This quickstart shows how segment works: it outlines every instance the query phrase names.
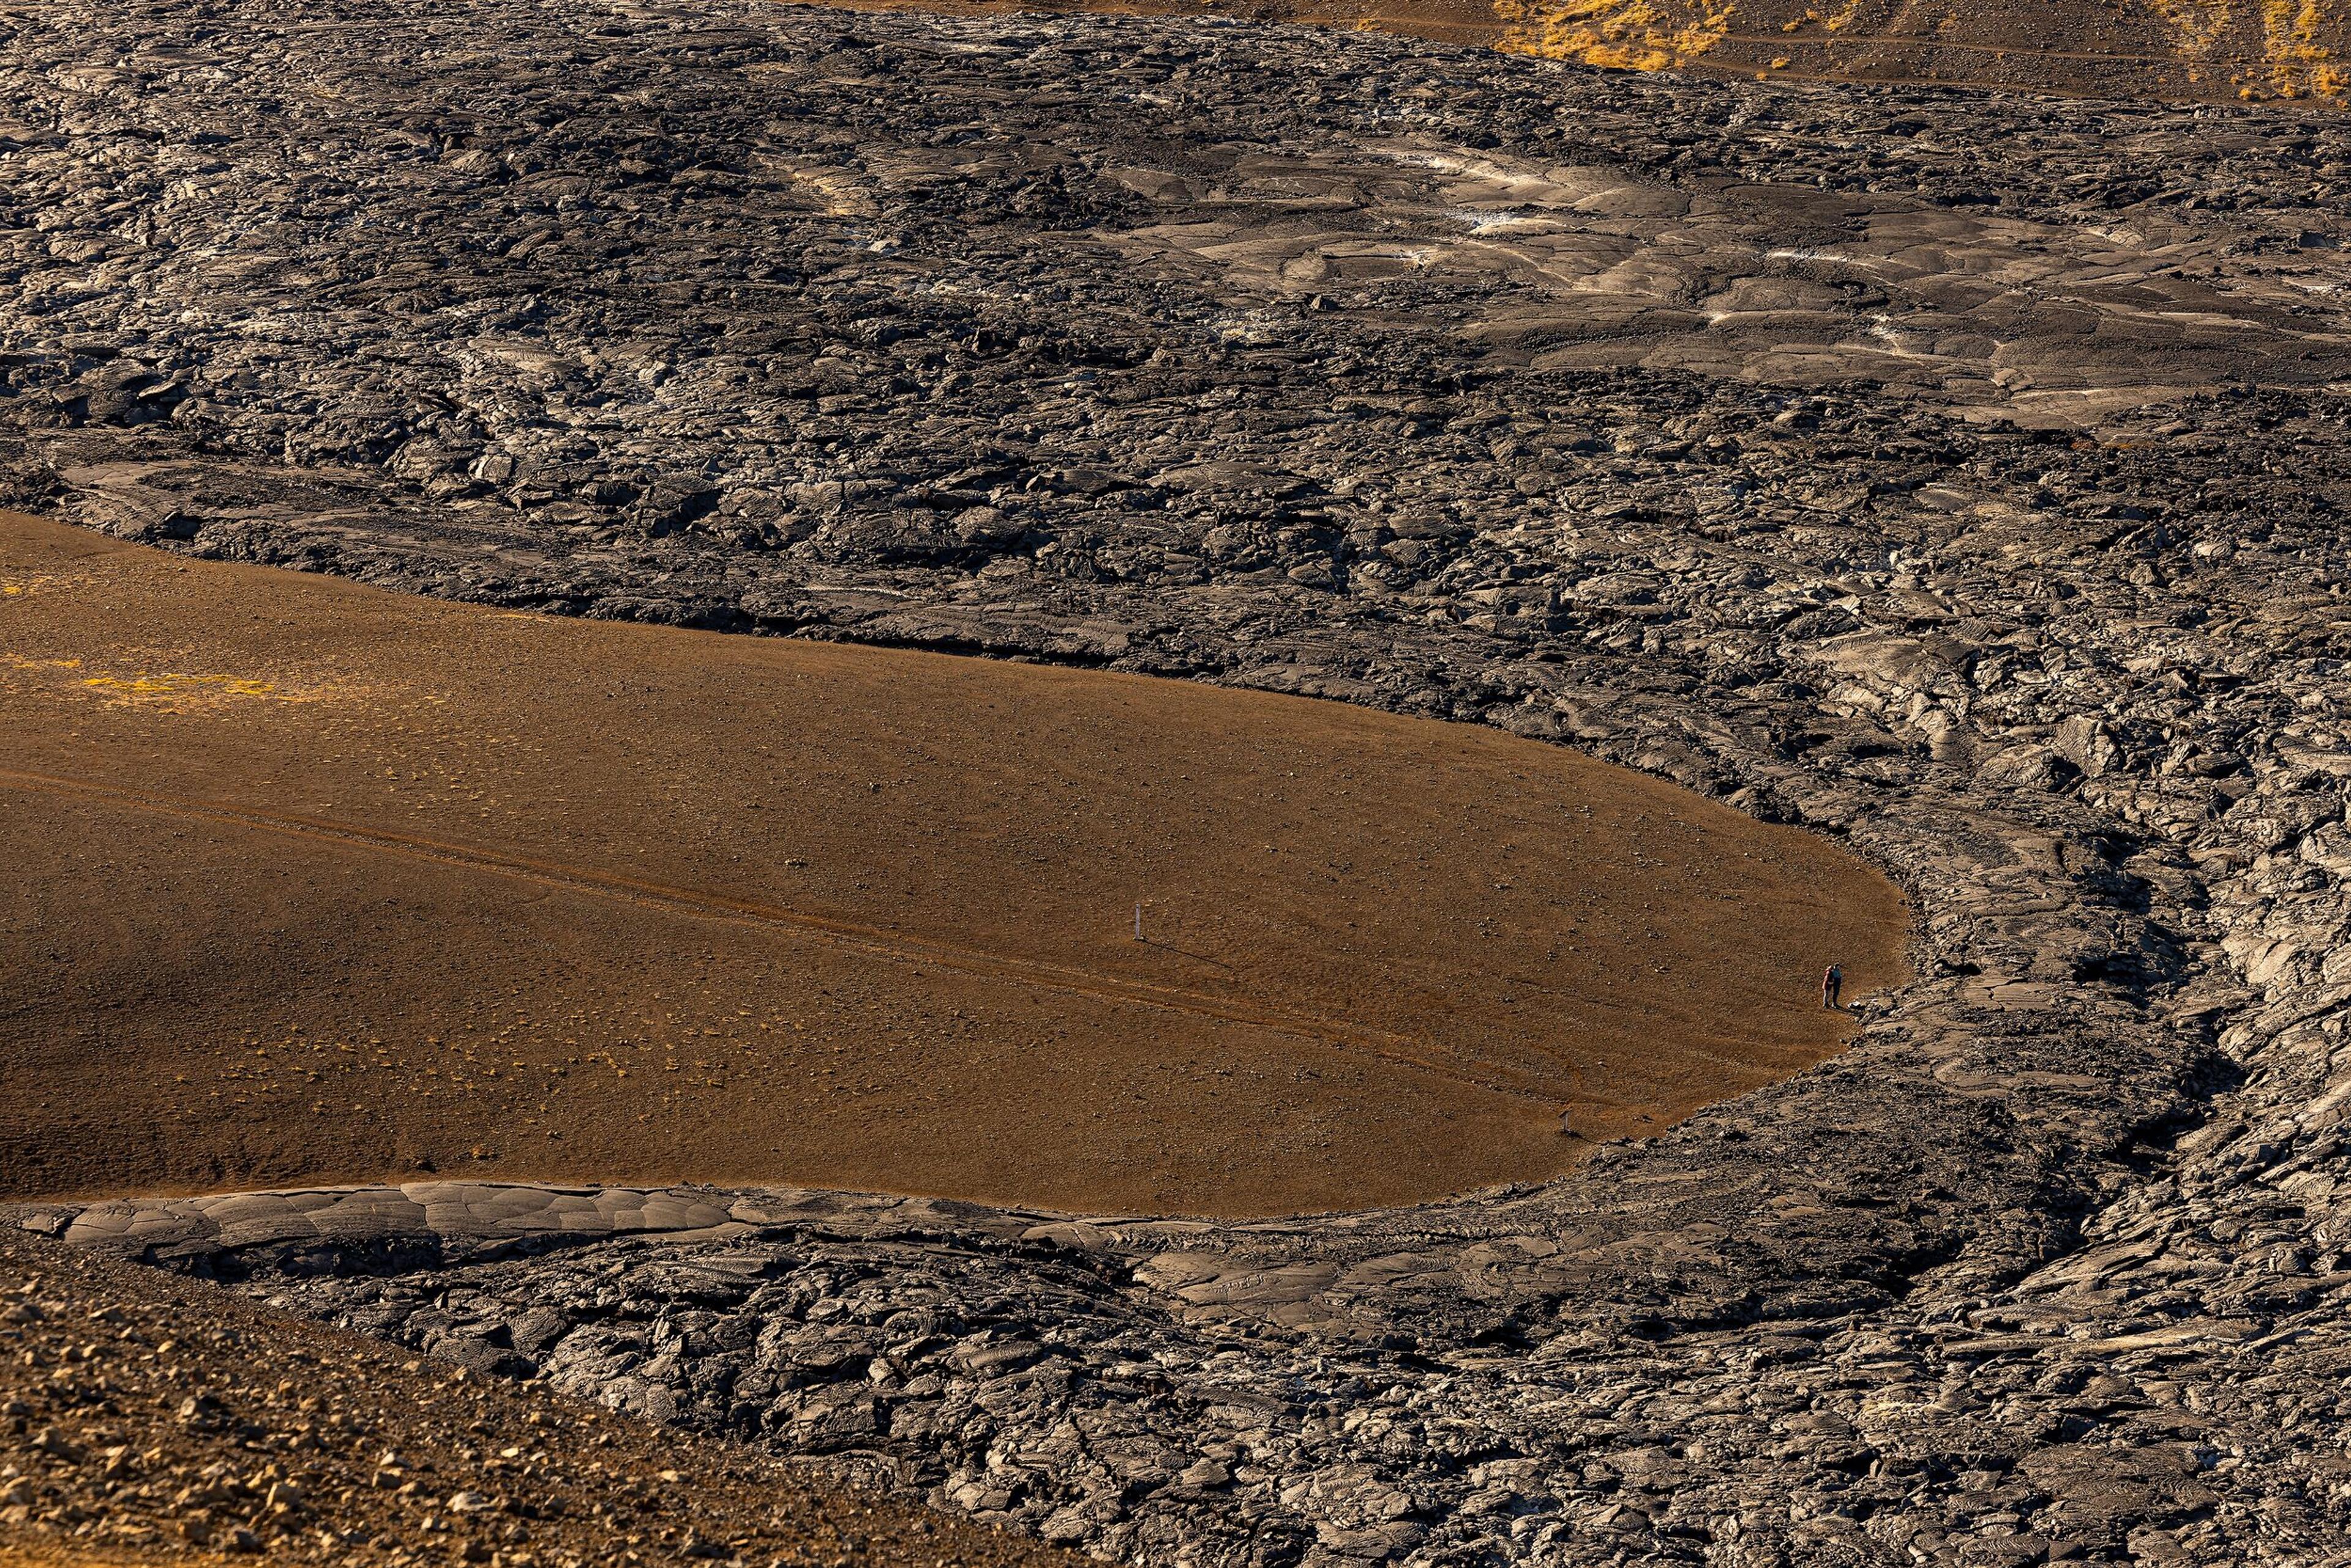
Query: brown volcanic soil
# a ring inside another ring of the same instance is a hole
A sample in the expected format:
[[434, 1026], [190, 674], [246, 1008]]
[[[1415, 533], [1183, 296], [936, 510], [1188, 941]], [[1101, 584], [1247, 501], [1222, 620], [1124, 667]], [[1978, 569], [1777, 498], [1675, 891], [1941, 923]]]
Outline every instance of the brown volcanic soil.
[[2258, 6], [2215, 5], [2209, 0], [833, 0], [852, 9], [922, 9], [960, 16], [1023, 12], [1214, 16], [1374, 29], [1448, 43], [1487, 46], [1606, 67], [1894, 84], [1942, 83], [2102, 97], [2218, 100], [2341, 99], [2351, 82], [2351, 5], [2315, 0]]
[[824, 1484], [752, 1451], [630, 1419], [529, 1385], [482, 1377], [271, 1311], [214, 1287], [0, 1230], [0, 1568], [180, 1562], [435, 1563], [544, 1568], [708, 1560], [763, 1568], [1081, 1568], [1089, 1560], [928, 1511]]
[[394, 595], [337, 580], [184, 559], [26, 518], [0, 523], [0, 734], [13, 886], [0, 931], [6, 1197], [200, 1190], [463, 1172], [514, 1177], [735, 1181], [898, 1190], [1068, 1208], [1256, 1214], [1408, 1200], [1562, 1171], [1592, 1139], [1642, 1132], [1818, 1061], [1844, 1032], [1813, 991], [1823, 961], [1843, 961], [1855, 996], [1900, 978], [1906, 912], [1888, 882], [1827, 844], [1556, 747], [1343, 706], [1134, 676], [524, 615]]

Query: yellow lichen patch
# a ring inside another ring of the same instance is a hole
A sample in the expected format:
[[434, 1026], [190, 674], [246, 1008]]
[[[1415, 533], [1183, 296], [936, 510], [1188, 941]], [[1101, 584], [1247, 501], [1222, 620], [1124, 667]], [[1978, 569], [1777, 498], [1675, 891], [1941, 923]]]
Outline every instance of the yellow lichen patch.
[[125, 676], [103, 675], [86, 677], [79, 684], [84, 687], [125, 703], [176, 705], [188, 698], [256, 698], [280, 702], [304, 702], [317, 700], [316, 694], [287, 693], [270, 683], [225, 674], [170, 673]]
[[325, 700], [332, 694], [323, 687], [291, 687], [250, 677], [221, 674], [163, 671], [134, 674], [85, 673], [85, 662], [78, 658], [33, 658], [0, 654], [0, 668], [48, 678], [53, 684], [103, 698], [109, 706], [140, 706], [172, 712], [189, 711], [254, 700], [281, 704], [306, 704]]
[[1729, 32], [1734, 7], [1731, 0], [1494, 0], [1495, 12], [1509, 26], [1499, 47], [1506, 50], [1610, 68], [1657, 71], [1687, 63], [1716, 47]]

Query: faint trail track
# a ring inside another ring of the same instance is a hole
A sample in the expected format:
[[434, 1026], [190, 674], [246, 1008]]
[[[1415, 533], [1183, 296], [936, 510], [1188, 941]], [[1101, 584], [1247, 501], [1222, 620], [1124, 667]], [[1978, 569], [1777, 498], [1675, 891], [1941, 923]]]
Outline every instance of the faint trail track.
[[1307, 1017], [1207, 993], [904, 936], [883, 928], [752, 900], [533, 859], [499, 851], [344, 822], [13, 768], [0, 768], [0, 784], [35, 792], [97, 800], [162, 815], [326, 841], [643, 905], [777, 930], [890, 962], [947, 969], [1038, 989], [1240, 1024], [1422, 1071], [1472, 1088], [1522, 1097], [1558, 1108], [1573, 1103], [1620, 1106], [1625, 1102], [1590, 1094], [1565, 1095], [1539, 1086], [1523, 1071], [1492, 1061], [1449, 1052], [1479, 1071], [1429, 1059], [1426, 1041], [1323, 1019]]
[[[2178, 57], [2140, 52], [2105, 52], [2091, 50], [2052, 50], [1945, 39], [1925, 35], [1882, 34], [1780, 35], [1733, 33], [1724, 35], [1721, 42], [1785, 49], [1791, 46], [1824, 47], [1843, 50], [1915, 47], [1983, 55], [2019, 60], [2059, 60], [2176, 66], [2183, 63]], [[1742, 71], [1743, 66], [1727, 65], [1717, 68]], [[1688, 64], [1702, 67], [1703, 58]]]

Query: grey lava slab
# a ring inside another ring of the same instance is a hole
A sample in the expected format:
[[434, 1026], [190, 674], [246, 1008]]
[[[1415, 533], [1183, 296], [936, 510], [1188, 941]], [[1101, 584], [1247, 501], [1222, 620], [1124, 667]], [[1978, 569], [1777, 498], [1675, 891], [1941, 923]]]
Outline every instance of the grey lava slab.
[[674, 1238], [725, 1233], [733, 1219], [726, 1207], [697, 1194], [655, 1190], [427, 1182], [389, 1186], [343, 1187], [120, 1201], [21, 1212], [22, 1222], [77, 1245], [95, 1246], [155, 1261], [209, 1257], [237, 1250], [317, 1242], [337, 1249], [457, 1238], [481, 1240], [655, 1234]]
[[1090, 1550], [1144, 1563], [2347, 1561], [2346, 1048], [2346, 687], [2351, 131], [2338, 116], [1623, 78], [1367, 37], [1205, 24], [862, 16], [733, 4], [99, 4], [0, 9], [0, 498], [202, 555], [306, 567], [489, 603], [1092, 664], [1351, 700], [1568, 743], [1842, 841], [1904, 882], [1919, 911], [1917, 983], [1871, 1001], [1847, 1053], [1548, 1184], [1407, 1209], [1238, 1225], [1074, 1218], [835, 1195], [431, 1186], [39, 1208], [26, 1222], [233, 1280], [315, 1316], [855, 1469]]

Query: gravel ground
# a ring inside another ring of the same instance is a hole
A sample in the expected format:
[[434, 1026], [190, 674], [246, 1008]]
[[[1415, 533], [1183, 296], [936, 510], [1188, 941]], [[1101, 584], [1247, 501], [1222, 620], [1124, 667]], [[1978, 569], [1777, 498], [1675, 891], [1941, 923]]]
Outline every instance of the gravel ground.
[[1083, 1561], [957, 1521], [838, 1489], [739, 1448], [649, 1426], [584, 1402], [396, 1354], [371, 1341], [287, 1320], [212, 1287], [94, 1258], [31, 1237], [0, 1234], [0, 1560], [133, 1562], [202, 1554], [325, 1563], [455, 1562], [514, 1567], [707, 1559], [783, 1564], [1057, 1568]]

